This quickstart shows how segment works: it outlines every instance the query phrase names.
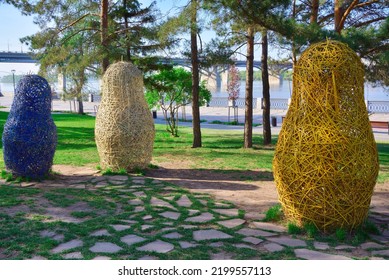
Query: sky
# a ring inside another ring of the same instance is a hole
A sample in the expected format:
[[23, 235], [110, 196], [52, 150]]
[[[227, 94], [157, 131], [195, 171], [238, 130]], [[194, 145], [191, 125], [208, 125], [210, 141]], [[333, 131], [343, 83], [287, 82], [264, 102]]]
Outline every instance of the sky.
[[[0, 4], [0, 51], [15, 51], [19, 52], [23, 50], [24, 52], [28, 51], [27, 45], [23, 47], [19, 39], [26, 36], [31, 35], [35, 33], [39, 30], [38, 26], [33, 23], [33, 17], [23, 16], [17, 9], [10, 5], [6, 4]], [[10, 63], [0, 63], [0, 76], [11, 74], [11, 70], [16, 70], [15, 74], [25, 74], [29, 72], [37, 73], [39, 67], [32, 63], [8, 64]]]

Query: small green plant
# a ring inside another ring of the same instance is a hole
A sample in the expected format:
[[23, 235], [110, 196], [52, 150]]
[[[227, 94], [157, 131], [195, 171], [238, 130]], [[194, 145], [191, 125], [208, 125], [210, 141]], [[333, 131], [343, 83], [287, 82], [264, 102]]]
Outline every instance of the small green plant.
[[132, 173], [143, 176], [145, 176], [146, 173], [144, 169], [138, 167], [134, 169]]
[[362, 225], [363, 230], [368, 234], [372, 234], [379, 235], [380, 233], [380, 231], [376, 225], [372, 222], [368, 220]]
[[347, 231], [343, 228], [338, 228], [337, 230], [336, 228], [335, 235], [337, 239], [337, 240], [342, 242], [345, 241], [345, 240], [347, 236]]
[[1, 178], [6, 180], [6, 182], [20, 183], [23, 182], [30, 182], [31, 180], [31, 178], [27, 177], [20, 177], [22, 176], [15, 177], [12, 173], [5, 171], [7, 170], [2, 170], [1, 173]]
[[13, 180], [13, 175], [5, 170], [2, 170], [1, 173], [1, 178], [6, 180], [8, 182]]
[[316, 238], [317, 234], [318, 236], [319, 231], [315, 224], [311, 223], [307, 223], [305, 224], [304, 225], [304, 229], [306, 233], [309, 238]]
[[283, 215], [281, 204], [276, 204], [270, 208], [265, 212], [265, 216], [264, 221], [279, 221], [282, 219]]
[[155, 165], [151, 163], [148, 165], [149, 170], [150, 169], [159, 169], [159, 166], [157, 165]]
[[294, 222], [288, 222], [287, 227], [288, 233], [293, 235], [296, 234], [301, 234], [303, 231], [303, 229]]
[[117, 171], [113, 171], [112, 169], [108, 168], [102, 171], [103, 176], [104, 175], [127, 175], [127, 171], [126, 170], [122, 168]]

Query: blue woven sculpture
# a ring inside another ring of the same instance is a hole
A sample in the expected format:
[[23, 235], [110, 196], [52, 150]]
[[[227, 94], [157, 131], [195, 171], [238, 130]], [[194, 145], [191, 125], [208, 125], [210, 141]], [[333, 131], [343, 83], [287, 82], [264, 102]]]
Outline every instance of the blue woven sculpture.
[[51, 116], [51, 90], [47, 81], [43, 78], [37, 75], [27, 75], [19, 81], [9, 115], [5, 125], [2, 138], [3, 144], [4, 160], [7, 170], [16, 176], [28, 177], [34, 179], [41, 179], [49, 174], [53, 161], [57, 139], [56, 127]]

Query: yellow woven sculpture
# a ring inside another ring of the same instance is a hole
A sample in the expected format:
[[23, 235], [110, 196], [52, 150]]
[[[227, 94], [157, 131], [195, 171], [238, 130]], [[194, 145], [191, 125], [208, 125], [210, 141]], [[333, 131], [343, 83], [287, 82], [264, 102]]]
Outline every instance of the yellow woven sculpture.
[[100, 164], [103, 169], [109, 168], [114, 171], [118, 171], [122, 169], [129, 171], [139, 168], [145, 168], [151, 162], [155, 131], [152, 116], [145, 99], [143, 89], [143, 77], [141, 71], [129, 62], [119, 62], [110, 66], [107, 70], [103, 78], [102, 93], [102, 98], [96, 118], [95, 131], [95, 135], [97, 147], [100, 158]]
[[273, 162], [274, 174], [280, 201], [287, 218], [301, 224], [307, 222], [314, 223], [321, 231], [328, 232], [338, 228], [352, 229], [361, 224], [366, 218], [378, 172], [378, 157], [375, 142], [364, 101], [364, 73], [363, 66], [358, 56], [345, 44], [334, 41], [326, 41], [312, 46], [303, 53], [294, 69], [292, 100], [280, 133]]

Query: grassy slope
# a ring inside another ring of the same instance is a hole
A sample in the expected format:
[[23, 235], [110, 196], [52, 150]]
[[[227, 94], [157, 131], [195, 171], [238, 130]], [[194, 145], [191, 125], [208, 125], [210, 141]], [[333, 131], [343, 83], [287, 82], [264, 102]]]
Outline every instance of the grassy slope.
[[[171, 137], [169, 133], [165, 132], [163, 125], [156, 125], [157, 132], [155, 141], [153, 161], [156, 164], [163, 162], [175, 160], [180, 160], [190, 167], [198, 169], [237, 170], [251, 170], [264, 169], [270, 171], [272, 167], [272, 161], [274, 150], [274, 145], [270, 147], [264, 147], [258, 144], [252, 149], [242, 149], [243, 136], [241, 132], [222, 130], [213, 130], [203, 129], [203, 148], [199, 149], [191, 149], [192, 137], [190, 128], [180, 128], [180, 137], [177, 138]], [[97, 166], [99, 161], [98, 155], [94, 139], [94, 118], [89, 116], [81, 116], [69, 114], [54, 114], [53, 117], [57, 126], [58, 138], [58, 143], [53, 164], [64, 164], [80, 166], [90, 164]], [[380, 174], [379, 181], [389, 180], [389, 144], [385, 143], [379, 143], [378, 146], [380, 161]], [[4, 124], [8, 114], [0, 111], [0, 131], [2, 132]], [[262, 143], [261, 136], [254, 136], [254, 143]], [[4, 164], [2, 154], [0, 150], [0, 168], [4, 168]]]

